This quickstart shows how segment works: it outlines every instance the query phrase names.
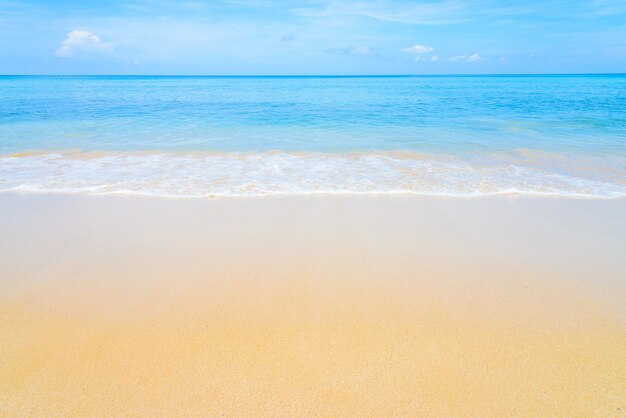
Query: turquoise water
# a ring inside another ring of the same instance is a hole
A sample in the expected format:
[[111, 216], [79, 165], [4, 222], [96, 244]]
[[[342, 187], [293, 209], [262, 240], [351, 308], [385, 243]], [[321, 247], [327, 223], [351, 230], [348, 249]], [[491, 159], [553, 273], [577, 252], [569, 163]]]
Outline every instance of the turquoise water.
[[626, 196], [626, 75], [580, 76], [427, 76], [405, 77], [46, 77], [0, 76], [0, 191], [66, 192], [116, 194], [145, 194], [183, 197], [237, 195], [334, 193], [403, 193], [468, 196], [512, 193], [615, 197]]

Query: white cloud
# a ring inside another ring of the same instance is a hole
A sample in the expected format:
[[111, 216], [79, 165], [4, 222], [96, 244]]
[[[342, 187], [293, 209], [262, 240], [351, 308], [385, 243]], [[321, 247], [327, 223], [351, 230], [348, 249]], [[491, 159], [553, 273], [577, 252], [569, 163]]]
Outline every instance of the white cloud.
[[458, 55], [453, 56], [448, 60], [451, 62], [467, 62], [471, 63], [480, 61], [483, 58], [477, 53], [472, 53], [474, 54], [466, 55], [468, 54]]
[[417, 44], [412, 46], [404, 48], [401, 51], [403, 52], [417, 54], [429, 53], [434, 51], [434, 48], [419, 44]]
[[98, 36], [88, 31], [75, 30], [68, 33], [67, 38], [62, 43], [60, 47], [56, 50], [55, 55], [59, 57], [66, 58], [71, 57], [75, 53], [81, 51], [110, 51], [112, 47], [111, 44], [103, 43]]
[[432, 62], [435, 62], [439, 60], [439, 57], [437, 56], [432, 56], [431, 59]]

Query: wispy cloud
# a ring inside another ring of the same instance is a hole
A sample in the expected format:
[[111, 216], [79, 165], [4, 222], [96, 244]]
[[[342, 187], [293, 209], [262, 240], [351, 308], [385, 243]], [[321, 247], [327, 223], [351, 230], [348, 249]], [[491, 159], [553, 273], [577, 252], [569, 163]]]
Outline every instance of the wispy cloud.
[[359, 45], [361, 46], [356, 46], [349, 50], [352, 55], [370, 55], [372, 52], [372, 48], [367, 45]]
[[438, 56], [426, 57], [421, 56], [417, 56], [414, 60], [416, 62], [436, 62], [440, 59], [439, 58]]
[[62, 43], [60, 47], [55, 51], [55, 55], [62, 58], [68, 58], [81, 51], [92, 51], [109, 52], [113, 49], [111, 43], [103, 43], [99, 37], [91, 32], [79, 30], [74, 30], [69, 32], [66, 38]]
[[429, 53], [434, 51], [434, 48], [432, 47], [427, 46], [419, 44], [415, 44], [415, 45], [401, 49], [403, 50], [400, 51], [408, 53], [417, 54]]
[[[626, 14], [626, 1], [622, 0], [594, 0], [589, 3], [589, 7], [590, 11], [586, 13], [586, 17], [591, 17], [614, 16], [619, 15]], [[585, 13], [582, 14], [585, 16]]]
[[472, 53], [474, 54], [469, 54], [457, 55], [450, 57], [449, 60], [451, 62], [466, 62], [471, 63], [480, 61], [483, 58], [477, 53]]
[[360, 16], [378, 20], [398, 23], [431, 25], [459, 23], [466, 20], [463, 12], [466, 7], [466, 2], [458, 0], [423, 2], [416, 4], [411, 4], [390, 0], [383, 0], [379, 1], [335, 1], [321, 4], [316, 7], [307, 7], [297, 8], [293, 10], [298, 15], [311, 17], [346, 16]]

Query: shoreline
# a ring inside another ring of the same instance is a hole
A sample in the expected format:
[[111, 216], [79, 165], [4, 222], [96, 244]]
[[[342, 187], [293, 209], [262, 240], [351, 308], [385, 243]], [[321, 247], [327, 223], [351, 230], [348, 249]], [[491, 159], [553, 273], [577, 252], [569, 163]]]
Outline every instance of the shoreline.
[[525, 195], [600, 198], [626, 198], [626, 185], [620, 180], [625, 176], [623, 156], [609, 156], [568, 153], [566, 159], [562, 153], [522, 149], [498, 152], [473, 152], [450, 154], [400, 151], [336, 152], [303, 152], [275, 151], [194, 153], [127, 151], [27, 152], [0, 156], [0, 190], [10, 192], [68, 193], [114, 195], [147, 195], [163, 197], [265, 196], [288, 195], [385, 195], [450, 196], [467, 197], [516, 194]]
[[29, 196], [45, 196], [101, 198], [131, 198], [180, 201], [190, 200], [209, 201], [227, 199], [254, 199], [281, 198], [286, 199], [293, 198], [297, 199], [335, 197], [340, 198], [344, 197], [367, 198], [395, 198], [471, 200], [476, 199], [540, 199], [573, 200], [621, 201], [626, 200], [626, 195], [608, 196], [584, 195], [549, 193], [509, 192], [500, 192], [488, 194], [463, 195], [459, 194], [429, 194], [421, 192], [347, 192], [343, 191], [334, 193], [326, 191], [301, 193], [293, 192], [248, 195], [244, 194], [202, 195], [193, 196], [187, 195], [172, 195], [144, 194], [137, 192], [121, 193], [117, 192], [109, 193], [97, 193], [66, 191], [37, 191], [15, 190], [0, 190], [0, 195]]
[[0, 248], [0, 357], [0, 414], [119, 415], [171, 414], [232, 415], [342, 415], [535, 416], [539, 415], [612, 416], [626, 410], [626, 364], [626, 266], [622, 250], [626, 245], [626, 200], [520, 197], [447, 198], [420, 196], [286, 196], [198, 199], [1, 193], [0, 202]]

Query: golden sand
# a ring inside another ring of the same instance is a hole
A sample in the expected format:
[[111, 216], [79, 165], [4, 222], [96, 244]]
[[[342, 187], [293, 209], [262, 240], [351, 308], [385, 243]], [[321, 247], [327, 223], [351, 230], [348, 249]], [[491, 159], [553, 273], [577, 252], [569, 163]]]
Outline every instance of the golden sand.
[[345, 198], [341, 197], [187, 200], [29, 196], [2, 195], [0, 199], [0, 294], [0, 416], [541, 416], [625, 416], [626, 405], [626, 263], [622, 257], [626, 242], [626, 202], [540, 199]]

